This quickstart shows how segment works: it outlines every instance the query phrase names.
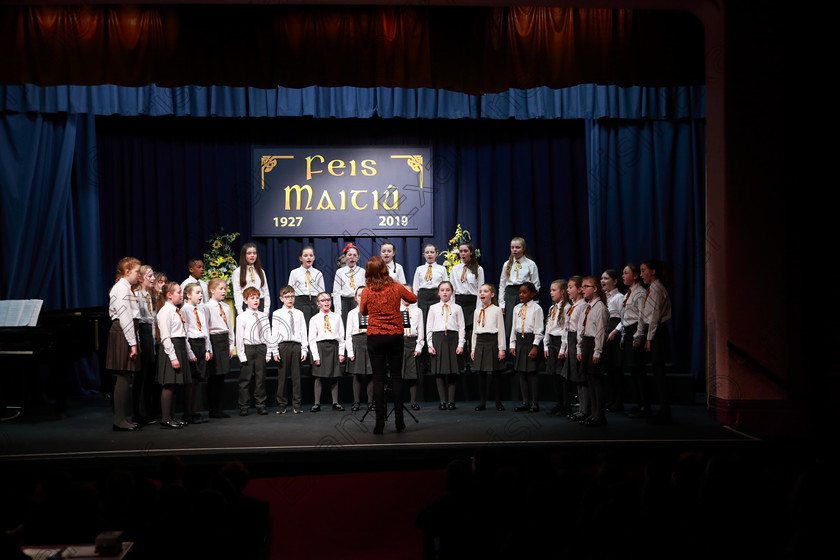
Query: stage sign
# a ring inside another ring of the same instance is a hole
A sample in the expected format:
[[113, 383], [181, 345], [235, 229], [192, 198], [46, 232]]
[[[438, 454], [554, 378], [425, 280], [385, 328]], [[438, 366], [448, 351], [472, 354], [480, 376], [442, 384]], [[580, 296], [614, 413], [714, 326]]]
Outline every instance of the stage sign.
[[413, 146], [281, 147], [253, 146], [252, 151], [252, 235], [275, 237], [433, 236], [434, 192], [431, 148]]

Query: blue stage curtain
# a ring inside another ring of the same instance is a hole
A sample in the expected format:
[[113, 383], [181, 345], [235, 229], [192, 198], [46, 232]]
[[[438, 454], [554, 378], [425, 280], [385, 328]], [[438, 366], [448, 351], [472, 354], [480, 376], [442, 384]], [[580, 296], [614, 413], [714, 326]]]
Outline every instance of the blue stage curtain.
[[542, 87], [479, 96], [444, 90], [391, 88], [320, 87], [267, 89], [214, 86], [191, 86], [168, 88], [151, 85], [135, 88], [112, 85], [39, 87], [34, 85], [0, 86], [0, 112], [83, 113], [105, 116], [279, 117], [366, 118], [377, 116], [384, 118], [585, 119], [609, 118], [654, 119], [704, 118], [705, 114], [704, 86], [668, 87], [622, 87], [585, 84], [561, 89]]
[[589, 234], [592, 269], [597, 275], [606, 268], [620, 269], [626, 264], [651, 258], [664, 260], [670, 276], [669, 290], [673, 305], [673, 316], [669, 326], [675, 333], [671, 340], [679, 342], [674, 360], [675, 368], [701, 375], [705, 361], [704, 331], [705, 215], [705, 129], [703, 121], [686, 119], [666, 122], [604, 119], [587, 122], [587, 158], [590, 225]]
[[[409, 281], [420, 262], [424, 242], [432, 241], [443, 250], [459, 223], [470, 232], [481, 251], [487, 280], [497, 284], [512, 236], [524, 236], [546, 279], [588, 270], [589, 255], [584, 132], [584, 121], [479, 121], [348, 119], [338, 121], [286, 119], [272, 120], [269, 128], [262, 119], [139, 119], [105, 118], [98, 121], [103, 248], [106, 265], [130, 253], [179, 282], [187, 276], [186, 259], [206, 251], [206, 241], [220, 226], [227, 232], [241, 232], [246, 242], [250, 228], [250, 146], [256, 143], [277, 144], [291, 137], [298, 145], [344, 143], [392, 145], [407, 143], [432, 144], [435, 161], [435, 235], [431, 238], [391, 238]], [[299, 266], [298, 253], [304, 242], [315, 246], [316, 267], [325, 274], [329, 292], [341, 249], [351, 240], [359, 247], [362, 261], [377, 253], [383, 240], [361, 230], [326, 239], [255, 239], [275, 293], [287, 281], [290, 270]], [[548, 290], [541, 290], [542, 302], [548, 304]]]
[[[672, 266], [676, 370], [703, 373], [704, 167], [704, 88], [627, 88], [587, 85], [559, 90], [540, 88], [477, 96], [444, 91], [389, 88], [336, 88], [272, 89], [204, 87], [177, 88], [97, 86], [0, 86], [0, 180], [3, 223], [2, 293], [7, 297], [45, 297], [47, 308], [101, 306], [118, 258], [132, 254], [181, 282], [187, 275], [185, 259], [203, 252], [205, 240], [220, 227], [247, 235], [250, 228], [250, 144], [323, 144], [353, 142], [364, 144], [430, 143], [435, 149], [437, 183], [443, 188], [438, 199], [434, 242], [445, 245], [458, 223], [470, 231], [482, 252], [486, 278], [496, 284], [511, 236], [523, 236], [540, 267], [543, 282], [580, 273], [595, 273], [645, 258], [661, 258]], [[275, 290], [286, 281], [302, 243], [314, 244], [319, 269], [327, 271], [329, 291], [337, 253], [351, 239], [360, 247], [363, 262], [384, 241], [357, 231], [331, 239], [257, 240]], [[424, 238], [393, 239], [408, 278], [419, 263]], [[223, 116], [317, 117], [277, 119], [185, 119], [165, 116]], [[31, 236], [30, 223], [38, 223], [42, 236]], [[45, 265], [42, 255], [60, 255]], [[542, 290], [540, 303], [547, 304], [547, 290]]]
[[0, 205], [2, 209], [2, 279], [4, 299], [45, 299], [44, 309], [103, 305], [98, 246], [98, 194], [96, 179], [89, 172], [95, 165], [85, 147], [90, 148], [92, 137], [85, 135], [86, 118], [78, 115], [5, 115], [0, 121]]

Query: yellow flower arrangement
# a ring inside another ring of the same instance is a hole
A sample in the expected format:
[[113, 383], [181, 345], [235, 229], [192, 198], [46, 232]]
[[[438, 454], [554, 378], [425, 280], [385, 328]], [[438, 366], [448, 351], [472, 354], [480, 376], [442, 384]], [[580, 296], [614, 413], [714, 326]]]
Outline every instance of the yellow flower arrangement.
[[235, 270], [237, 263], [230, 246], [231, 242], [239, 236], [239, 233], [223, 234], [220, 229], [211, 239], [207, 240], [209, 247], [209, 251], [204, 253], [203, 258], [205, 265], [204, 280], [208, 280], [212, 278], [223, 278], [227, 283], [228, 294], [232, 293], [231, 278], [233, 270]]
[[[461, 228], [461, 224], [457, 224], [454, 237], [449, 240], [449, 249], [441, 252], [444, 259], [443, 264], [449, 273], [454, 266], [461, 262], [460, 256], [458, 250], [459, 245], [471, 242], [471, 235], [469, 231]], [[475, 254], [477, 260], [480, 256], [480, 250], [476, 247]]]

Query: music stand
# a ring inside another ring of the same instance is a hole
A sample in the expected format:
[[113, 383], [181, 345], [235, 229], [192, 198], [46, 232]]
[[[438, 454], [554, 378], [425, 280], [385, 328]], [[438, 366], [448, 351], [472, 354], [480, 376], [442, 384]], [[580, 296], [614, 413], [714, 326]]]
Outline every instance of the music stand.
[[[385, 384], [385, 395], [384, 404], [386, 411], [385, 419], [387, 420], [395, 409], [392, 407], [389, 412], [388, 407], [389, 394], [392, 401], [393, 399], [392, 389], [390, 385], [390, 377]], [[416, 423], [420, 422], [412, 412], [410, 407], [404, 406], [403, 409]], [[368, 413], [373, 409], [372, 407], [367, 409], [359, 421], [363, 423]]]

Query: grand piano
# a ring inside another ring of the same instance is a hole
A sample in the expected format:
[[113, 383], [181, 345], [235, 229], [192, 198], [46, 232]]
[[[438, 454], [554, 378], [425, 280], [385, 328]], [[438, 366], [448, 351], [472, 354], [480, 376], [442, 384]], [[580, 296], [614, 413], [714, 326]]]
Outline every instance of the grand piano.
[[[0, 327], [0, 406], [22, 410], [38, 403], [39, 395], [45, 395], [54, 402], [55, 412], [60, 415], [66, 414], [66, 396], [68, 391], [73, 389], [69, 374], [78, 360], [86, 360], [100, 372], [104, 372], [104, 352], [110, 322], [106, 306], [74, 309], [41, 311], [36, 326], [14, 327]], [[110, 379], [100, 373], [100, 391], [110, 392]]]

